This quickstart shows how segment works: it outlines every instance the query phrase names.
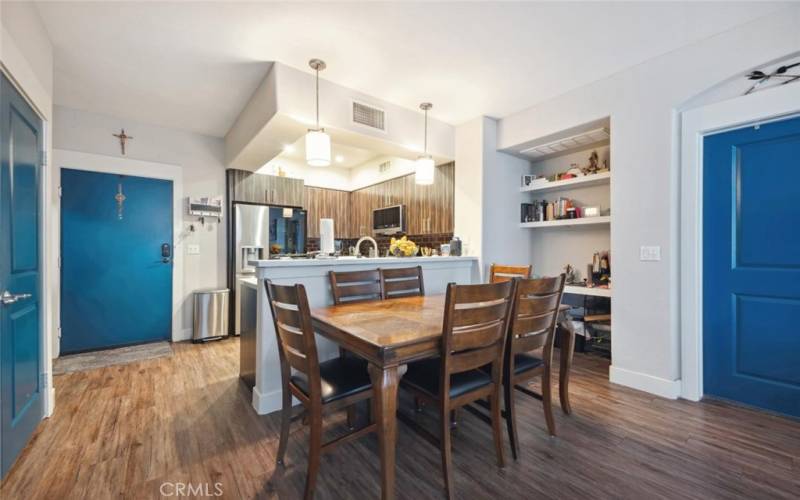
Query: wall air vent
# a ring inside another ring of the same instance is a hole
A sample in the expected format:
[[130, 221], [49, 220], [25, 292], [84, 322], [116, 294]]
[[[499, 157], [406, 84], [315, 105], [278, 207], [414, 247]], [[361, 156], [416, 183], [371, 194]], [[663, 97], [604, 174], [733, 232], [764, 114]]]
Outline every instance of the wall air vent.
[[386, 132], [386, 122], [384, 110], [370, 106], [360, 102], [352, 101], [352, 111], [351, 118], [353, 123]]
[[392, 164], [391, 161], [386, 161], [380, 164], [379, 165], [379, 172], [382, 173], [386, 172], [390, 169]]

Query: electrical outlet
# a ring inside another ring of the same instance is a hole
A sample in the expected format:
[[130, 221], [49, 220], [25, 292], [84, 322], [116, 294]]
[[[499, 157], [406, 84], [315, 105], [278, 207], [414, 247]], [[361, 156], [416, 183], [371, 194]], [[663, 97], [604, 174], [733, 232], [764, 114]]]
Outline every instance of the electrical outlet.
[[187, 254], [190, 255], [199, 255], [200, 253], [200, 248], [199, 244], [191, 244], [187, 245]]
[[640, 261], [661, 261], [661, 250], [660, 246], [640, 246]]

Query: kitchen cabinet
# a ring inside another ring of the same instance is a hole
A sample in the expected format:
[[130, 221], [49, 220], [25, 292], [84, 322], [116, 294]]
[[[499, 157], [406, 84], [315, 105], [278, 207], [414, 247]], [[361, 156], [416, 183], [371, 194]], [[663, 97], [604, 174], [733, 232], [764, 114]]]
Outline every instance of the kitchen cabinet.
[[319, 238], [319, 218], [330, 218], [334, 220], [334, 230], [336, 238], [351, 238], [350, 209], [350, 192], [344, 191], [305, 186], [305, 207], [307, 211], [308, 237]]
[[302, 207], [304, 206], [304, 181], [301, 179], [267, 175], [263, 175], [266, 179], [264, 190], [266, 202], [268, 204]]
[[410, 235], [452, 233], [453, 229], [454, 178], [454, 164], [446, 164], [435, 169], [434, 183], [430, 185], [416, 185], [414, 175], [404, 176], [404, 198], [403, 202], [406, 206], [407, 218], [407, 231]]
[[259, 174], [253, 172], [233, 169], [227, 171], [229, 186], [229, 190], [232, 194], [234, 201], [300, 207], [304, 206], [304, 181], [301, 179]]
[[355, 238], [372, 234], [372, 198], [376, 196], [374, 186], [354, 191], [350, 193], [350, 218], [349, 229], [350, 237]]
[[401, 204], [406, 206], [406, 230], [409, 235], [452, 233], [453, 229], [454, 179], [454, 163], [436, 167], [433, 185], [417, 185], [413, 174], [393, 179], [371, 186], [350, 193], [350, 236], [355, 238], [372, 233], [372, 210], [379, 208]]

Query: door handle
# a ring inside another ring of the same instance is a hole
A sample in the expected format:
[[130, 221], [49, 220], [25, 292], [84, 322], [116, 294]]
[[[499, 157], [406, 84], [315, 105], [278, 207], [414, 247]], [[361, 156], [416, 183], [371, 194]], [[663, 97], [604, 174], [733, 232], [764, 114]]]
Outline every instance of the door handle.
[[170, 262], [171, 254], [171, 246], [167, 243], [165, 243], [161, 245], [161, 249], [162, 263], [168, 263]]
[[17, 294], [12, 294], [6, 289], [0, 297], [0, 302], [5, 305], [9, 305], [17, 302], [18, 301], [25, 300], [32, 297], [32, 294], [27, 293]]

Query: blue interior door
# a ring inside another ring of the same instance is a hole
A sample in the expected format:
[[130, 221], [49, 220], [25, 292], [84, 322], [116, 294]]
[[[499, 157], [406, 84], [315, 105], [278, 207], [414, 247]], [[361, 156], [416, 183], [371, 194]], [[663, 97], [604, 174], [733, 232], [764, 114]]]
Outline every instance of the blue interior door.
[[704, 142], [704, 393], [783, 413], [800, 417], [800, 221], [800, 117], [707, 136]]
[[2, 416], [2, 428], [0, 438], [0, 450], [3, 478], [35, 429], [43, 414], [40, 368], [42, 333], [40, 301], [40, 172], [43, 147], [41, 120], [3, 75], [0, 85], [0, 191], [0, 412]]
[[172, 181], [68, 169], [61, 169], [61, 354], [71, 353], [171, 339], [172, 300], [173, 188]]

